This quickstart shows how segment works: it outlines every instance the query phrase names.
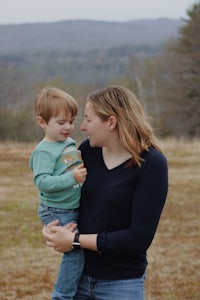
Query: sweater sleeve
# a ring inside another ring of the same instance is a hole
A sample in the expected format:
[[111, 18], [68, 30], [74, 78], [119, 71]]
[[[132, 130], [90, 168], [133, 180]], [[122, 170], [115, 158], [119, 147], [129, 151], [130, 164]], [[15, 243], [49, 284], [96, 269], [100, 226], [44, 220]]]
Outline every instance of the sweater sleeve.
[[54, 156], [47, 152], [43, 151], [38, 152], [36, 151], [32, 157], [31, 163], [31, 167], [33, 170], [34, 178], [34, 182], [38, 189], [43, 192], [55, 192], [64, 190], [76, 184], [72, 171], [69, 171], [64, 173], [60, 175], [54, 175], [54, 171], [56, 160]]
[[152, 241], [156, 231], [162, 210], [164, 206], [166, 199], [168, 187], [168, 172], [167, 161], [164, 155], [160, 154], [151, 158], [149, 161], [145, 162], [144, 166], [139, 173], [135, 189], [132, 200], [130, 224], [128, 228], [121, 230], [110, 232], [103, 232], [98, 234], [97, 239], [97, 245], [99, 252], [117, 255], [130, 255], [134, 253], [141, 253], [145, 254]]

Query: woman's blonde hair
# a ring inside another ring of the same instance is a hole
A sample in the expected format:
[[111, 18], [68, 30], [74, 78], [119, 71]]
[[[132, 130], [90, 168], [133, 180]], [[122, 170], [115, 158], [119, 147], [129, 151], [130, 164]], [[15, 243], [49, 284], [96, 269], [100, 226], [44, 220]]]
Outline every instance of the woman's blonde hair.
[[132, 158], [128, 166], [136, 165], [140, 166], [142, 159], [141, 154], [144, 150], [148, 150], [151, 146], [161, 151], [159, 147], [151, 126], [147, 119], [146, 115], [139, 102], [131, 91], [123, 87], [111, 85], [105, 88], [95, 92], [87, 98], [87, 102], [91, 103], [96, 114], [102, 121], [106, 121], [111, 116], [115, 116], [117, 121], [117, 128], [119, 135], [120, 140], [126, 149], [132, 156]]
[[67, 115], [71, 113], [72, 118], [76, 116], [78, 112], [78, 106], [76, 101], [72, 96], [60, 89], [51, 86], [47, 86], [42, 89], [37, 97], [36, 96], [35, 103], [35, 113], [36, 117], [41, 116], [45, 121], [47, 123], [49, 122], [50, 118], [55, 117], [62, 111]]

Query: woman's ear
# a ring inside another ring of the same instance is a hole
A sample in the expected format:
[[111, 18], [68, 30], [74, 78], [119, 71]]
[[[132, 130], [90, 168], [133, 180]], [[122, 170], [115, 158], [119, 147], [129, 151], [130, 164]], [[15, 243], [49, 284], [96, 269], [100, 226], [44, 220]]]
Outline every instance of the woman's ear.
[[40, 116], [37, 116], [36, 119], [37, 123], [40, 127], [44, 129], [47, 124], [45, 120]]
[[108, 120], [108, 129], [111, 130], [115, 129], [117, 122], [116, 117], [114, 116], [110, 116]]

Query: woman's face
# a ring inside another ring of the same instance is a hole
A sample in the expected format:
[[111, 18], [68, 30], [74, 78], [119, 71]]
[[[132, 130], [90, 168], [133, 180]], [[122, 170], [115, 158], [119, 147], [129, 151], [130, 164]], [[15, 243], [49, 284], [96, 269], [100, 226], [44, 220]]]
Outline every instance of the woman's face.
[[88, 136], [90, 143], [91, 147], [101, 147], [106, 146], [108, 139], [109, 134], [110, 132], [108, 129], [108, 122], [110, 121], [102, 121], [95, 113], [92, 107], [92, 104], [88, 102], [85, 107], [85, 116], [83, 121], [81, 124], [80, 128], [81, 130], [86, 132]]

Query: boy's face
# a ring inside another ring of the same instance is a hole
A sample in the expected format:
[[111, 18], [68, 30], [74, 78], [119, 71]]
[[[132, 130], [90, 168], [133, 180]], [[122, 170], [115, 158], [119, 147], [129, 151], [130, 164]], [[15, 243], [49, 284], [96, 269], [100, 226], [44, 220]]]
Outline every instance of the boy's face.
[[61, 113], [56, 116], [57, 117], [53, 117], [49, 120], [48, 124], [40, 117], [38, 117], [38, 125], [43, 128], [45, 132], [45, 136], [44, 139], [48, 141], [58, 141], [58, 142], [66, 140], [70, 135], [72, 132], [74, 128], [74, 124], [75, 118], [73, 118], [72, 119], [71, 114], [67, 115], [65, 113]]

